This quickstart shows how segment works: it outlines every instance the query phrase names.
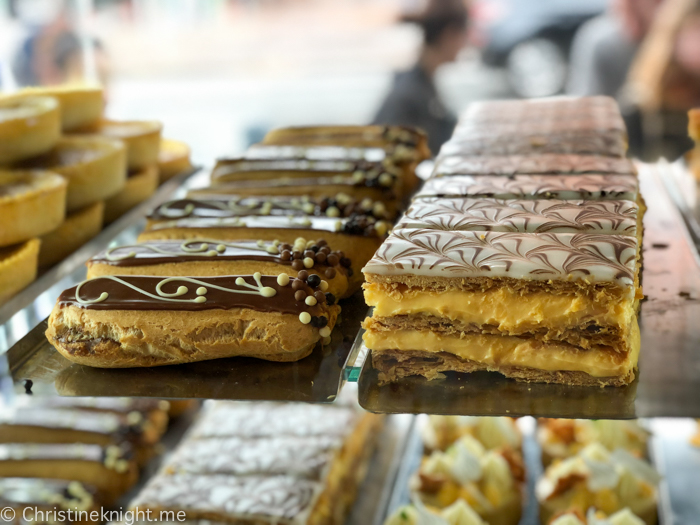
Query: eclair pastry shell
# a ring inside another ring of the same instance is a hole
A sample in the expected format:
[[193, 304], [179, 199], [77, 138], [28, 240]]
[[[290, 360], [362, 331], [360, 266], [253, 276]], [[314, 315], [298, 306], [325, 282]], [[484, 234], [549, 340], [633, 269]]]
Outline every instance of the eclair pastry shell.
[[118, 121], [105, 119], [101, 121], [98, 132], [102, 135], [123, 141], [126, 147], [127, 155], [127, 169], [132, 170], [140, 170], [152, 165], [157, 164], [160, 147], [162, 124], [157, 121]]
[[0, 246], [6, 246], [27, 240], [44, 234], [57, 228], [64, 221], [67, 183], [64, 178], [54, 173], [38, 171], [0, 171]]
[[191, 151], [189, 146], [183, 142], [175, 140], [162, 138], [160, 142], [160, 147], [158, 155], [158, 166], [160, 181], [162, 183], [179, 174], [191, 170], [192, 166], [190, 158]]
[[102, 228], [103, 220], [104, 204], [100, 201], [84, 208], [68, 214], [64, 222], [56, 229], [41, 237], [41, 249], [39, 253], [39, 266], [43, 268], [51, 266], [64, 259], [99, 233]]
[[[319, 339], [318, 329], [301, 323], [297, 316], [275, 312], [261, 312], [243, 308], [223, 310], [184, 311], [159, 310], [139, 311], [86, 309], [70, 305], [53, 309], [46, 334], [48, 339], [64, 357], [76, 363], [99, 368], [121, 368], [159, 366], [238, 356], [248, 356], [271, 361], [286, 362], [297, 361], [309, 355]], [[339, 306], [333, 306], [329, 308], [328, 326], [332, 328], [339, 312]]]
[[105, 200], [104, 223], [109, 224], [117, 219], [134, 207], [146, 200], [154, 193], [158, 186], [159, 179], [158, 168], [154, 165], [152, 165], [134, 174], [127, 177], [125, 185], [120, 192]]
[[68, 183], [66, 211], [71, 212], [112, 196], [119, 192], [126, 184], [126, 153], [123, 143], [117, 140], [95, 135], [74, 135], [63, 137], [52, 151], [45, 155], [20, 164], [17, 167], [47, 169], [65, 177]]
[[59, 104], [55, 99], [47, 97], [25, 97], [14, 95], [0, 97], [0, 165], [7, 165], [25, 159], [46, 153], [56, 145], [60, 137], [60, 119]]
[[32, 239], [24, 243], [10, 247], [0, 248], [0, 305], [35, 280], [37, 272], [37, 261], [39, 252], [40, 242], [38, 239]]
[[65, 84], [67, 85], [40, 87], [31, 87], [23, 89], [20, 93], [21, 96], [30, 95], [53, 97], [58, 101], [60, 108], [60, 117], [61, 127], [64, 132], [86, 132], [95, 130], [102, 116], [104, 106], [103, 91], [102, 87], [76, 84]]

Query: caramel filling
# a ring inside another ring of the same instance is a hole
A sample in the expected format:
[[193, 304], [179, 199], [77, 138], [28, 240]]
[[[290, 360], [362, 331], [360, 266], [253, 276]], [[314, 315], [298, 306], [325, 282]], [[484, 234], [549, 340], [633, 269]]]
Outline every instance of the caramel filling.
[[496, 326], [503, 333], [524, 333], [544, 327], [554, 329], [592, 324], [617, 327], [627, 333], [635, 315], [634, 302], [628, 299], [602, 304], [582, 295], [558, 295], [545, 292], [535, 292], [524, 295], [516, 294], [506, 288], [499, 288], [481, 292], [457, 291], [432, 292], [421, 289], [410, 289], [406, 291], [389, 291], [388, 287], [375, 283], [368, 283], [363, 286], [366, 303], [375, 308], [373, 318], [423, 314], [446, 318], [452, 321], [460, 321], [467, 324]]
[[570, 371], [583, 372], [595, 377], [625, 376], [637, 366], [640, 346], [639, 326], [634, 322], [631, 330], [630, 343], [631, 351], [626, 354], [577, 349], [569, 345], [554, 343], [543, 344], [533, 339], [522, 339], [510, 336], [478, 335], [469, 334], [463, 337], [451, 336], [444, 337], [433, 332], [408, 330], [389, 332], [365, 332], [363, 339], [367, 347], [375, 351], [402, 350], [418, 350], [428, 352], [448, 352], [461, 358], [485, 364], [495, 370], [501, 367], [520, 367], [551, 371]]

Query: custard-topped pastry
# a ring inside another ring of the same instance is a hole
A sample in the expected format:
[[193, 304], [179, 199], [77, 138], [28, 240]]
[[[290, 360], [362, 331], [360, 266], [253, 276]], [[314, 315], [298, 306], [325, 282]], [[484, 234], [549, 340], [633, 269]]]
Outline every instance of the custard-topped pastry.
[[468, 503], [462, 499], [458, 499], [455, 503], [443, 509], [429, 508], [418, 502], [412, 505], [406, 505], [399, 508], [390, 515], [383, 524], [386, 525], [488, 525], [471, 507]]
[[492, 370], [520, 380], [599, 385], [622, 385], [633, 381], [639, 350], [639, 336], [636, 313], [641, 294], [638, 282], [638, 243], [635, 237], [616, 235], [555, 233], [518, 233], [395, 229], [365, 268], [365, 299], [374, 309], [373, 316], [365, 321], [364, 339], [383, 381], [417, 374], [436, 379], [444, 371]]
[[603, 513], [591, 508], [586, 515], [577, 511], [567, 512], [560, 515], [553, 519], [548, 525], [644, 525], [644, 522], [627, 508], [616, 512], [608, 517]]
[[520, 450], [522, 446], [522, 436], [520, 431], [512, 418], [508, 417], [486, 417], [430, 415], [422, 429], [422, 435], [425, 448], [429, 450], [445, 450], [464, 435], [470, 435], [478, 441], [488, 450], [499, 448], [510, 448], [514, 450]]

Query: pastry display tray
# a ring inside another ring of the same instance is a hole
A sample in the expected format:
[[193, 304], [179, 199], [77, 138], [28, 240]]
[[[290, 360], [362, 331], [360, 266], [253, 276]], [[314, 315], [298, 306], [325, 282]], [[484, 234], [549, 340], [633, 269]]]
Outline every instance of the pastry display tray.
[[89, 257], [109, 246], [134, 243], [144, 226], [147, 213], [160, 202], [183, 196], [188, 189], [206, 185], [208, 178], [205, 170], [165, 183], [151, 199], [136, 208], [107, 228], [98, 236], [48, 272], [0, 309], [0, 388], [5, 398], [20, 395], [105, 396], [295, 401], [316, 402], [332, 402], [343, 384], [345, 365], [362, 320], [366, 316], [367, 308], [360, 293], [342, 302], [343, 311], [328, 345], [317, 347], [309, 357], [294, 363], [277, 363], [248, 358], [235, 358], [164, 367], [121, 369], [98, 369], [75, 364], [62, 357], [45, 339], [46, 321], [57, 298], [63, 290], [83, 280], [86, 274], [84, 263]]
[[639, 166], [640, 186], [648, 207], [644, 220], [645, 225], [642, 282], [646, 299], [642, 304], [640, 318], [642, 344], [638, 378], [630, 386], [601, 388], [517, 382], [495, 373], [482, 372], [469, 374], [447, 373], [444, 379], [428, 381], [420, 377], [410, 377], [389, 385], [379, 385], [376, 372], [371, 366], [371, 356], [360, 348], [354, 351], [360, 356], [347, 376], [359, 378], [359, 402], [366, 410], [385, 413], [428, 413], [452, 415], [490, 415], [617, 419], [641, 417], [700, 417], [700, 258], [682, 216], [666, 188], [666, 183], [671, 182], [671, 166], [665, 163]]
[[[693, 448], [688, 442], [695, 428], [694, 420], [684, 419], [668, 419], [662, 418], [646, 420], [641, 423], [652, 432], [649, 448], [651, 462], [662, 477], [659, 487], [659, 525], [687, 525], [697, 522], [697, 518], [700, 514], [700, 503], [695, 492], [697, 483], [697, 473], [700, 468], [700, 448]], [[419, 415], [406, 440], [404, 457], [396, 475], [396, 480], [384, 507], [379, 509], [373, 520], [371, 525], [381, 525], [392, 512], [411, 501], [409, 479], [418, 468], [423, 454], [423, 448], [420, 431], [424, 416]], [[542, 476], [541, 451], [535, 437], [536, 423], [534, 419], [528, 417], [517, 421], [523, 435], [523, 452], [527, 475], [522, 517], [518, 525], [540, 525], [538, 505], [535, 496], [535, 483]]]

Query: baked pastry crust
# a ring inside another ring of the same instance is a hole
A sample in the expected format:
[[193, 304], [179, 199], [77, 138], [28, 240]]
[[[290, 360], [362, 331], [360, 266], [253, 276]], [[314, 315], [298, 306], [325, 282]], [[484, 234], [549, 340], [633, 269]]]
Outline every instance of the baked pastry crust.
[[101, 121], [99, 128], [99, 134], [123, 141], [126, 147], [127, 155], [127, 169], [132, 170], [141, 170], [158, 163], [158, 158], [160, 147], [162, 124], [157, 121], [118, 121], [105, 119]]
[[60, 136], [60, 119], [59, 104], [55, 99], [47, 97], [24, 97], [16, 95], [0, 96], [0, 165], [8, 165], [12, 163], [46, 153], [58, 143]]
[[101, 231], [103, 222], [104, 203], [100, 201], [81, 209], [68, 214], [64, 222], [56, 229], [41, 237], [41, 248], [39, 254], [39, 266], [43, 268], [51, 266], [61, 261], [95, 236]]
[[29, 284], [35, 280], [37, 273], [37, 262], [39, 253], [40, 239], [32, 239], [28, 241], [18, 245], [8, 247], [0, 248], [0, 305], [6, 301]]
[[66, 180], [55, 173], [38, 171], [0, 171], [0, 246], [5, 246], [17, 243], [44, 234], [57, 228], [65, 220]]
[[17, 168], [44, 169], [60, 174], [68, 181], [67, 200], [66, 208], [69, 213], [114, 195], [120, 191], [126, 183], [125, 148], [120, 141], [96, 135], [72, 135], [61, 138], [55, 148], [46, 155], [18, 164]]
[[104, 221], [105, 224], [110, 224], [127, 212], [142, 202], [148, 199], [156, 190], [158, 186], [159, 180], [158, 170], [157, 166], [153, 165], [129, 175], [124, 186], [120, 192], [105, 200]]
[[162, 138], [160, 142], [160, 147], [158, 155], [158, 167], [160, 184], [179, 174], [185, 172], [190, 171], [193, 167], [190, 159], [191, 151], [189, 146], [184, 142], [171, 139]]
[[35, 87], [24, 88], [20, 91], [20, 95], [33, 95], [53, 97], [57, 100], [60, 106], [60, 115], [61, 127], [64, 132], [88, 132], [95, 131], [102, 116], [104, 106], [103, 87], [77, 84], [66, 84], [57, 86]]

